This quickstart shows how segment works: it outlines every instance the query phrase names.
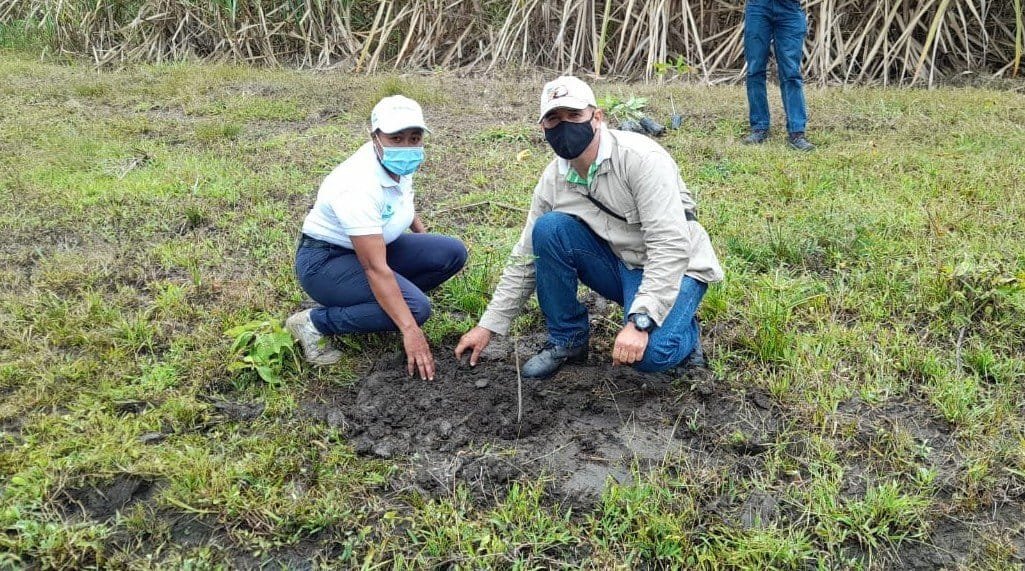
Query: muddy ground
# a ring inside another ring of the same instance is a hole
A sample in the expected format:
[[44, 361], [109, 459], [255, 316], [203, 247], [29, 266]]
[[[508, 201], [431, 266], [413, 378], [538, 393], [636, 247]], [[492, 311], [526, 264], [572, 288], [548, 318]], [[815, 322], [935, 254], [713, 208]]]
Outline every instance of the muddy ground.
[[[308, 412], [342, 431], [361, 456], [394, 459], [401, 470], [391, 485], [397, 491], [416, 491], [433, 497], [450, 495], [459, 483], [467, 486], [478, 499], [487, 502], [503, 496], [510, 482], [522, 477], [547, 476], [551, 500], [587, 512], [594, 508], [607, 482], [629, 483], [638, 468], [642, 473], [663, 463], [687, 465], [689, 469], [750, 476], [763, 467], [763, 455], [792, 422], [773, 397], [755, 388], [739, 390], [728, 386], [703, 367], [686, 367], [656, 376], [610, 366], [605, 352], [593, 350], [588, 364], [567, 366], [548, 381], [524, 380], [518, 395], [516, 362], [533, 354], [543, 341], [543, 335], [519, 339], [515, 348], [508, 339], [496, 339], [475, 368], [455, 360], [449, 347], [437, 349], [438, 375], [433, 383], [405, 376], [402, 352], [386, 355], [353, 388], [325, 390], [303, 404]], [[923, 461], [938, 472], [939, 495], [949, 497], [961, 461], [950, 427], [913, 402], [875, 409], [855, 399], [842, 405], [836, 416], [852, 433], [847, 449], [840, 450], [849, 464], [842, 495], [861, 498], [873, 478], [861, 452], [876, 445], [881, 434], [909, 434], [922, 445]], [[961, 566], [980, 559], [995, 535], [1003, 538], [1025, 558], [1024, 510], [1021, 504], [1005, 503], [969, 516], [944, 516], [934, 521], [926, 541], [903, 541], [897, 553], [887, 554], [897, 568], [933, 569]], [[800, 513], [770, 493], [754, 493], [745, 498], [710, 497], [701, 509], [713, 519], [742, 527], [767, 526]], [[856, 546], [850, 546], [849, 556], [867, 556]], [[792, 442], [798, 456], [802, 441]]]
[[[338, 429], [362, 456], [393, 460], [399, 471], [387, 485], [395, 492], [417, 492], [432, 497], [446, 497], [461, 483], [483, 505], [501, 499], [515, 479], [545, 476], [551, 503], [574, 507], [578, 514], [593, 510], [607, 482], [629, 483], [637, 471], [646, 472], [662, 464], [687, 466], [688, 470], [750, 477], [764, 468], [766, 451], [794, 425], [773, 397], [756, 389], [737, 390], [699, 366], [651, 376], [610, 366], [604, 350], [593, 351], [588, 364], [568, 366], [547, 381], [522, 381], [521, 395], [517, 389], [517, 352], [521, 361], [539, 348], [543, 336], [520, 338], [515, 348], [508, 339], [496, 339], [473, 368], [454, 359], [451, 347], [437, 347], [438, 376], [433, 382], [406, 377], [402, 352], [384, 355], [363, 378], [349, 387], [322, 385], [312, 390], [302, 404], [305, 413]], [[937, 494], [947, 499], [957, 486], [955, 476], [963, 462], [950, 427], [930, 415], [925, 407], [906, 402], [874, 408], [855, 399], [842, 404], [835, 417], [852, 435], [841, 450], [846, 468], [841, 494], [849, 498], [863, 497], [872, 477], [863, 451], [878, 446], [886, 434], [908, 434], [921, 444], [922, 461], [937, 471]], [[916, 569], [963, 568], [985, 560], [994, 543], [1025, 557], [1025, 510], [1020, 502], [1002, 501], [969, 514], [935, 514], [926, 540], [901, 542], [897, 552], [882, 554], [885, 568]], [[109, 521], [138, 506], [156, 512], [165, 527], [161, 537], [181, 545], [231, 544], [224, 528], [211, 518], [175, 512], [154, 499], [164, 482], [122, 473], [107, 481], [62, 490], [54, 500], [58, 510], [67, 521]], [[700, 507], [702, 519], [745, 528], [775, 525], [803, 513], [786, 499], [763, 491], [734, 498], [711, 490]], [[269, 561], [303, 568], [313, 557], [337, 550], [330, 528], [296, 546], [272, 550], [258, 559], [241, 552], [232, 565], [257, 568]], [[264, 410], [261, 404], [217, 399], [215, 407], [226, 420], [250, 419]], [[849, 557], [870, 557], [854, 543], [844, 550]], [[799, 437], [788, 445], [798, 458], [803, 443]]]
[[683, 453], [701, 462], [721, 462], [712, 451], [735, 433], [746, 435], [733, 450], [741, 455], [757, 453], [762, 442], [771, 441], [777, 429], [770, 398], [760, 394], [739, 394], [714, 390], [707, 369], [693, 367], [665, 374], [645, 375], [624, 367], [610, 368], [603, 355], [592, 354], [588, 365], [568, 366], [547, 381], [524, 380], [518, 395], [516, 351], [522, 360], [535, 352], [543, 338], [520, 339], [515, 350], [508, 340], [493, 341], [476, 367], [455, 361], [450, 349], [436, 351], [438, 374], [433, 383], [406, 376], [402, 353], [388, 354], [353, 389], [320, 396], [306, 408], [344, 433], [360, 455], [409, 460], [405, 475], [396, 483], [430, 495], [449, 494], [459, 482], [484, 498], [500, 495], [508, 482], [523, 476], [549, 475], [554, 496], [576, 505], [592, 505], [610, 479], [624, 484], [630, 480], [632, 464], [644, 470]]

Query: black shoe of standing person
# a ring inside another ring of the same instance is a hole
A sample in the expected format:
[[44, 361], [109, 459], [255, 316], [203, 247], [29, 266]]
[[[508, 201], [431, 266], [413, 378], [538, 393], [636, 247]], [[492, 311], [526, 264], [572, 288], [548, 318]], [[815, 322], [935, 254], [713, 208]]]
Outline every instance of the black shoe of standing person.
[[761, 144], [769, 139], [769, 134], [768, 130], [757, 129], [759, 130], [753, 130], [741, 141], [745, 144]]
[[815, 147], [806, 137], [804, 132], [795, 132], [788, 135], [788, 146], [796, 150], [804, 152], [809, 152], [815, 149]]
[[588, 345], [586, 344], [575, 347], [559, 347], [550, 342], [546, 342], [542, 350], [524, 364], [521, 370], [522, 377], [530, 379], [544, 379], [550, 377], [566, 362], [579, 363], [586, 362], [588, 354]]

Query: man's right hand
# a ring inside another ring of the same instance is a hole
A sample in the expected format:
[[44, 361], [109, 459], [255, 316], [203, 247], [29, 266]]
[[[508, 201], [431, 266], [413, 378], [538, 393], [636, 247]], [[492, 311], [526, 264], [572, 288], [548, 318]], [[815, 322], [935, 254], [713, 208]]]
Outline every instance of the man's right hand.
[[470, 366], [476, 366], [481, 352], [490, 342], [493, 332], [481, 326], [476, 326], [462, 336], [455, 350], [455, 355], [458, 360], [466, 350], [471, 350], [470, 361]]

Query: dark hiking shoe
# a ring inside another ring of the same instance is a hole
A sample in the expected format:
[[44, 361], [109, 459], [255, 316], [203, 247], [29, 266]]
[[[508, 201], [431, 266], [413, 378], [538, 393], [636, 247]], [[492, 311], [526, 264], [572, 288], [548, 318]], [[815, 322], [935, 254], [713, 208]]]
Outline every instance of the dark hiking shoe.
[[806, 138], [804, 132], [796, 132], [790, 134], [788, 137], [788, 146], [799, 151], [808, 152], [814, 150], [815, 146]]
[[550, 377], [566, 362], [579, 363], [587, 362], [588, 348], [586, 344], [576, 347], [559, 347], [549, 342], [539, 352], [525, 363], [521, 370], [521, 374], [524, 378], [533, 379], [544, 379]]
[[682, 361], [678, 367], [684, 369], [698, 367], [706, 367], [707, 365], [700, 338], [699, 337], [693, 351]]
[[769, 134], [768, 130], [752, 130], [743, 140], [742, 138], [742, 143], [750, 145], [753, 144], [761, 144], [769, 139]]

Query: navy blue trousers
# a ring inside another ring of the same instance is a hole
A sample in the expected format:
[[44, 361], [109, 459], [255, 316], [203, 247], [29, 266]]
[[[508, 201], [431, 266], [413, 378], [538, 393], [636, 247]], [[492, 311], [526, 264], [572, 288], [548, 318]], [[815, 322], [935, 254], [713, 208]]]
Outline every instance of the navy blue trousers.
[[[329, 335], [389, 331], [398, 329], [374, 297], [367, 276], [354, 251], [341, 247], [332, 248], [304, 246], [298, 249], [295, 262], [296, 272], [300, 285], [311, 298], [322, 306], [311, 310], [311, 321], [321, 333]], [[467, 256], [466, 246], [456, 238], [433, 234], [405, 233], [386, 246], [387, 264], [393, 270], [404, 299], [418, 324], [422, 325], [430, 317], [431, 305], [425, 293], [437, 287], [453, 276], [464, 266]]]

